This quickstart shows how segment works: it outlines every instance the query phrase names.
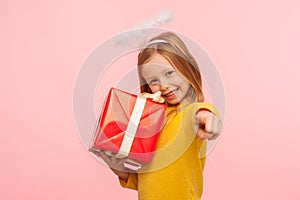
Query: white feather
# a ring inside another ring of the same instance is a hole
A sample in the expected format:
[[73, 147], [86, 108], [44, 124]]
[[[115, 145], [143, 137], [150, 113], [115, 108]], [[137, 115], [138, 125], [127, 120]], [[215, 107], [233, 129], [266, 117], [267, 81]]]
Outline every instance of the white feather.
[[[163, 25], [168, 23], [172, 21], [174, 14], [171, 10], [164, 10], [150, 18], [139, 23], [128, 31], [121, 34], [116, 37], [115, 40], [117, 45], [130, 45], [142, 47], [145, 45], [147, 33], [148, 33], [150, 29], [148, 28], [151, 28]], [[135, 28], [135, 31], [131, 31], [134, 30]]]
[[141, 22], [134, 27], [139, 27], [137, 28], [146, 27], [151, 27], [160, 26], [170, 22], [171, 21], [172, 21], [174, 15], [172, 11], [170, 10], [164, 10], [159, 13], [148, 19]]

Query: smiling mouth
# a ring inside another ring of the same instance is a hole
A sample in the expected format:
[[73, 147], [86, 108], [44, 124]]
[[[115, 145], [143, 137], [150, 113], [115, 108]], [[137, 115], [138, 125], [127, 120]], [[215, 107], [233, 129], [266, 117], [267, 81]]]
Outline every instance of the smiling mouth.
[[167, 92], [161, 95], [164, 97], [169, 97], [173, 95], [175, 95], [175, 93], [174, 92], [178, 90], [178, 88], [176, 89], [169, 91], [171, 92]]

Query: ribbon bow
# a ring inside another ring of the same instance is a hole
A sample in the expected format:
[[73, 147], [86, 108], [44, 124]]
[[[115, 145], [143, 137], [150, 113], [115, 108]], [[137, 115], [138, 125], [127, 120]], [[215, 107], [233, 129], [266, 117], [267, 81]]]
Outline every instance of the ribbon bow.
[[151, 98], [153, 101], [161, 103], [164, 103], [164, 98], [161, 97], [161, 92], [159, 91], [153, 94], [147, 93], [145, 92], [140, 94], [140, 96], [147, 98]]

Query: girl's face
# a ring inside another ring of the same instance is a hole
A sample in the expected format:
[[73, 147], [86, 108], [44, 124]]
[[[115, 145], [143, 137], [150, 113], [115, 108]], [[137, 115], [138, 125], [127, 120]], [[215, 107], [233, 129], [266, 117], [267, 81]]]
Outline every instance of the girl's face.
[[143, 65], [141, 70], [143, 78], [145, 79], [151, 90], [154, 93], [158, 91], [161, 91], [163, 97], [167, 105], [174, 105], [190, 101], [190, 99], [187, 95], [189, 88], [191, 87], [189, 83], [182, 78], [182, 77], [172, 66], [164, 57], [159, 54], [154, 54], [150, 60]]

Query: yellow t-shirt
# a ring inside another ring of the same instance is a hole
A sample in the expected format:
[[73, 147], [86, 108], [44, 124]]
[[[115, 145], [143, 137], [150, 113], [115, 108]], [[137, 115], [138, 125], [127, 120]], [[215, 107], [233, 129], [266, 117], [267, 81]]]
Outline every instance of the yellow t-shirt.
[[142, 167], [142, 169], [137, 173], [130, 174], [127, 183], [121, 179], [119, 180], [122, 187], [133, 189], [138, 191], [138, 200], [173, 200], [177, 199], [184, 200], [199, 200], [202, 194], [203, 184], [203, 178], [202, 174], [205, 162], [206, 146], [206, 141], [199, 139], [196, 135], [195, 114], [199, 108], [205, 108], [218, 115], [216, 109], [209, 103], [199, 103], [182, 104], [176, 107], [168, 107], [166, 111], [166, 119], [163, 127], [159, 135], [156, 146], [156, 150], [151, 163]]

